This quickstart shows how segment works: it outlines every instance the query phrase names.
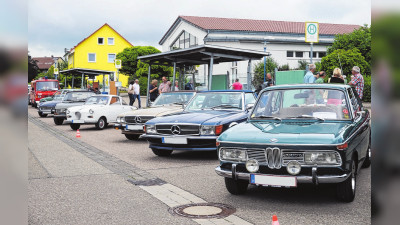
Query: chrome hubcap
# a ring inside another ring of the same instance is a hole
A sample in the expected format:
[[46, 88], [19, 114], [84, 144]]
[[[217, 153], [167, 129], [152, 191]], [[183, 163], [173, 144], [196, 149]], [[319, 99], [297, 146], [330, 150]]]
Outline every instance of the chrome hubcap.
[[99, 123], [100, 127], [103, 128], [104, 126], [104, 120], [101, 119]]

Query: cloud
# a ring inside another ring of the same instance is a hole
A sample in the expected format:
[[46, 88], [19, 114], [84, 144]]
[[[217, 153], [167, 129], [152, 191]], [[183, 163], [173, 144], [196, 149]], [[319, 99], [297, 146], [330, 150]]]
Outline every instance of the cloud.
[[150, 45], [160, 48], [157, 43], [179, 15], [259, 19], [294, 21], [313, 21], [333, 23], [356, 24], [370, 24], [371, 1], [358, 0], [348, 1], [349, 0], [326, 1], [311, 0], [307, 1], [289, 0], [272, 1], [264, 0], [172, 0], [148, 0], [144, 1], [130, 0], [111, 1], [107, 0], [70, 0], [64, 4], [49, 0], [29, 0], [28, 28], [29, 36], [29, 51], [34, 57], [43, 54], [63, 55], [65, 48], [71, 48], [105, 23], [109, 24], [134, 45]]

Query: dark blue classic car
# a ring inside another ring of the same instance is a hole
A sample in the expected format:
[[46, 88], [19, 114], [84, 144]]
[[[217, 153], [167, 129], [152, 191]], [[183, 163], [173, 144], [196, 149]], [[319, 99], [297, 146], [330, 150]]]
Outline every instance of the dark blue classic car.
[[225, 184], [228, 191], [233, 194], [244, 194], [249, 184], [265, 186], [294, 187], [301, 183], [312, 183], [316, 185], [320, 183], [331, 183], [336, 185], [337, 197], [341, 200], [347, 202], [353, 201], [356, 189], [356, 177], [361, 167], [369, 167], [371, 162], [370, 137], [371, 132], [369, 111], [364, 109], [356, 91], [348, 85], [310, 84], [304, 85], [286, 85], [270, 87], [262, 91], [247, 121], [231, 128], [218, 137], [217, 141], [220, 164], [216, 169], [217, 174], [225, 177]]
[[149, 141], [150, 147], [154, 153], [159, 156], [167, 156], [171, 154], [173, 150], [184, 150], [209, 151], [216, 150], [216, 139], [223, 131], [227, 130], [231, 127], [246, 120], [249, 112], [255, 101], [254, 93], [249, 91], [239, 91], [228, 90], [224, 91], [212, 91], [200, 92], [189, 102], [184, 111], [176, 114], [152, 119], [145, 123], [146, 134], [140, 136]]
[[45, 117], [50, 114], [54, 114], [55, 110], [55, 106], [59, 103], [63, 101], [62, 100], [64, 97], [63, 93], [58, 95], [54, 95], [53, 99], [50, 101], [44, 101], [39, 103], [38, 112], [39, 116], [41, 117]]

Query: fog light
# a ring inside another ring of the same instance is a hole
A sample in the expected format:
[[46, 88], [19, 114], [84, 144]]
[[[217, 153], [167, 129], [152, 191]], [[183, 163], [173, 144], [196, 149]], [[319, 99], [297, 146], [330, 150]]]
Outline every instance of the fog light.
[[300, 173], [301, 169], [301, 165], [296, 161], [290, 161], [287, 165], [287, 172], [292, 175], [296, 175]]
[[249, 159], [246, 163], [246, 168], [250, 173], [254, 173], [258, 171], [259, 169], [259, 164], [257, 160], [253, 159]]

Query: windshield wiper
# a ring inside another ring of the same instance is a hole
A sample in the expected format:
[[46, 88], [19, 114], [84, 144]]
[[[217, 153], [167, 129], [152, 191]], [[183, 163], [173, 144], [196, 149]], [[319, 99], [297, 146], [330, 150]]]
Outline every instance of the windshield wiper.
[[287, 118], [291, 119], [297, 119], [302, 118], [309, 119], [313, 119], [321, 121], [325, 121], [325, 119], [317, 117], [306, 115], [300, 115], [302, 116], [290, 117]]
[[210, 109], [221, 108], [235, 108], [240, 109], [240, 108], [235, 106], [224, 104], [220, 105], [219, 105], [211, 107]]
[[184, 105], [184, 103], [182, 102], [174, 102], [170, 104]]
[[270, 119], [277, 120], [281, 121], [282, 119], [278, 117], [272, 116], [267, 116], [261, 115], [259, 116], [250, 118], [253, 119]]

